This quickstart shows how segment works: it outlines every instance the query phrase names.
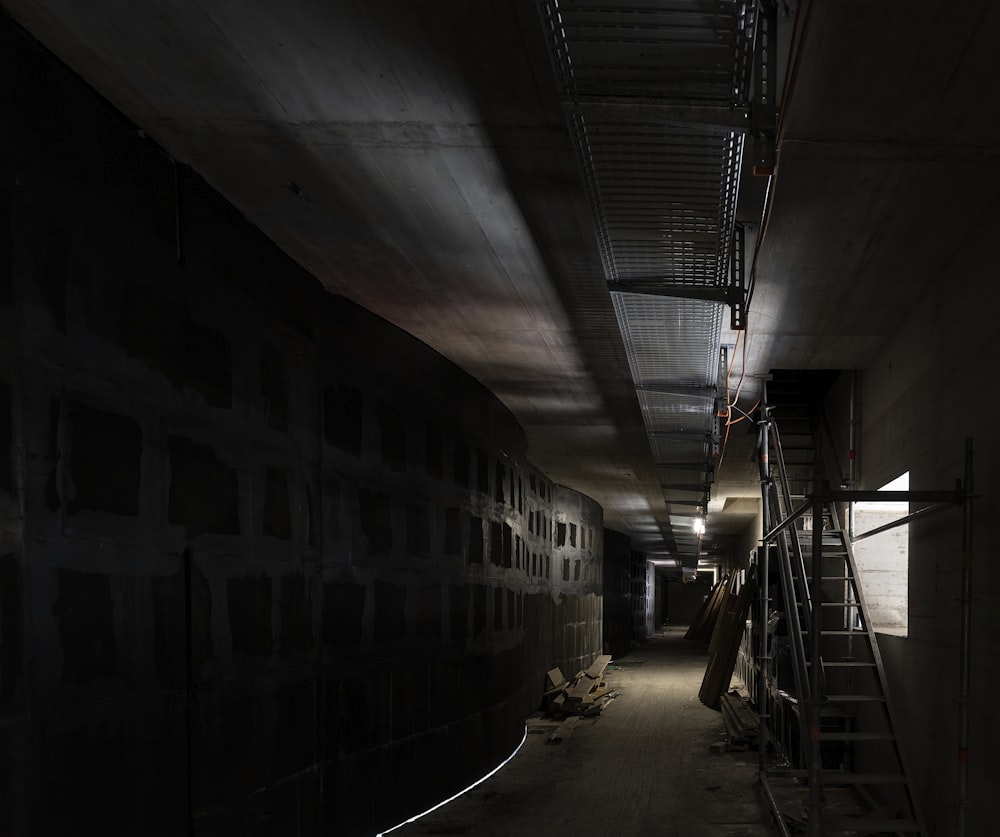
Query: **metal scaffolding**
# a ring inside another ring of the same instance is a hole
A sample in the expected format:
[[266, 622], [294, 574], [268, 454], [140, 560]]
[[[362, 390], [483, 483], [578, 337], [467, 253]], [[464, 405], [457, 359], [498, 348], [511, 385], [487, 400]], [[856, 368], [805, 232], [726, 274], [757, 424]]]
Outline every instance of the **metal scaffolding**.
[[[782, 834], [790, 834], [788, 819], [775, 793], [774, 781], [791, 777], [807, 783], [809, 792], [807, 835], [817, 837], [851, 824], [833, 821], [827, 809], [825, 789], [832, 786], [862, 789], [869, 795], [880, 787], [901, 815], [864, 821], [865, 830], [927, 835], [917, 798], [911, 789], [905, 757], [895, 731], [894, 714], [882, 659], [850, 544], [855, 541], [946, 509], [962, 509], [962, 593], [960, 716], [959, 833], [964, 834], [968, 760], [970, 686], [972, 558], [973, 440], [966, 440], [964, 477], [953, 490], [869, 491], [831, 487], [823, 478], [820, 423], [811, 416], [809, 431], [798, 430], [798, 437], [812, 436], [812, 445], [797, 444], [794, 451], [809, 450], [810, 460], [789, 465], [769, 403], [765, 400], [758, 423], [758, 458], [765, 526], [758, 555], [758, 567], [762, 580], [755, 618], [759, 621], [757, 699], [760, 716], [760, 778]], [[793, 673], [794, 709], [798, 721], [797, 738], [793, 743], [778, 725], [769, 685], [776, 667], [766, 628], [772, 612], [768, 581], [772, 558], [778, 566], [781, 605], [787, 625]], [[931, 503], [886, 526], [848, 538], [839, 521], [838, 506], [856, 501]], [[858, 757], [859, 748], [879, 746], [878, 759], [896, 758], [898, 772], [874, 773], [869, 765], [874, 756]], [[792, 761], [792, 767], [773, 768], [768, 764], [768, 741]], [[829, 729], [829, 710], [836, 709], [841, 728]], [[839, 747], [831, 758], [829, 747]]]

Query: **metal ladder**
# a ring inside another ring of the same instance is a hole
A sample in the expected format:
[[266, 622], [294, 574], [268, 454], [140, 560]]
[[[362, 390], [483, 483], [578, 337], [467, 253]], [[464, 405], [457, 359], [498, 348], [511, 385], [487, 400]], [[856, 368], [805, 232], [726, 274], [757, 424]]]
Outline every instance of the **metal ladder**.
[[[810, 837], [847, 830], [859, 834], [926, 834], [921, 812], [908, 782], [904, 759], [895, 732], [892, 709], [882, 659], [859, 581], [853, 551], [828, 488], [822, 481], [823, 468], [820, 447], [822, 420], [813, 404], [807, 402], [764, 410], [761, 439], [770, 465], [769, 478], [761, 477], [766, 499], [765, 541], [774, 544], [794, 674], [793, 688], [797, 697], [800, 753], [787, 754], [800, 766], [767, 772], [772, 781], [782, 778], [808, 781], [810, 797], [809, 812], [805, 825]], [[869, 816], [838, 816], [827, 807], [828, 790], [851, 787], [871, 807]], [[781, 416], [783, 426], [789, 428], [784, 443], [773, 414]], [[774, 811], [784, 834], [789, 833], [777, 805]]]

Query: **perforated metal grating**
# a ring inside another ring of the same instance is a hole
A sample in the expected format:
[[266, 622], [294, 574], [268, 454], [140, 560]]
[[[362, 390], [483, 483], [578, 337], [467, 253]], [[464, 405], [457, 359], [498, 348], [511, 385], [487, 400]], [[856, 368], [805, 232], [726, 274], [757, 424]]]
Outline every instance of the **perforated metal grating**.
[[[756, 4], [724, 0], [640, 0], [620, 5], [604, 0], [538, 0], [553, 63], [591, 206], [607, 279], [655, 463], [670, 463], [660, 473], [673, 532], [666, 545], [688, 564], [697, 557], [698, 544], [688, 525], [709, 491], [717, 419], [716, 388], [724, 305], [685, 297], [686, 288], [721, 288], [729, 283], [734, 222], [745, 126], [739, 123], [747, 102]], [[630, 283], [643, 282], [643, 293], [629, 292]]]
[[668, 384], [716, 386], [718, 374], [718, 361], [724, 308], [722, 304], [612, 292], [612, 298], [628, 357], [633, 379], [637, 387]]

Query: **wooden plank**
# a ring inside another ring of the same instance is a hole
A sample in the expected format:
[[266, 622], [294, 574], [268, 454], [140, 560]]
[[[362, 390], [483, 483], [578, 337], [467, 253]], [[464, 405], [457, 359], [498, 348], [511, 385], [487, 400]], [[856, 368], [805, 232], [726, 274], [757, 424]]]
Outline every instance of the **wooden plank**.
[[727, 575], [715, 585], [694, 618], [684, 638], [691, 640], [704, 640], [710, 638], [718, 617], [719, 612], [728, 584], [729, 578]]
[[[726, 608], [717, 625], [710, 646], [710, 657], [699, 694], [699, 698], [703, 704], [713, 709], [719, 709], [722, 694], [728, 690], [748, 614], [754, 598], [756, 589], [755, 567], [747, 573], [747, 580], [738, 596], [729, 595]], [[730, 591], [735, 589], [735, 583], [731, 582], [729, 586]]]
[[729, 579], [720, 603], [720, 611], [712, 632], [708, 651], [710, 656], [716, 653], [723, 638], [729, 628], [733, 609], [737, 606], [739, 599], [739, 573], [734, 572]]
[[559, 666], [547, 671], [546, 675], [548, 686], [545, 692], [549, 692], [554, 690], [563, 688], [568, 683]]
[[581, 714], [588, 716], [592, 716], [601, 714], [605, 708], [621, 694], [620, 690], [615, 690], [605, 694], [598, 700], [594, 704], [583, 710]]
[[759, 722], [758, 717], [740, 696], [730, 693], [721, 695], [720, 702], [720, 708], [729, 738], [734, 742], [755, 743], [759, 736]]
[[598, 679], [602, 677], [606, 669], [612, 658], [611, 655], [599, 655], [591, 666], [585, 672], [587, 676], [593, 679]]
[[555, 684], [543, 694], [548, 701], [548, 710], [554, 714], [591, 713], [595, 706], [599, 708], [599, 704], [608, 691], [601, 680], [611, 660], [611, 655], [598, 655], [589, 668], [578, 672], [571, 681], [566, 681], [558, 667], [551, 670], [546, 675], [548, 683]]

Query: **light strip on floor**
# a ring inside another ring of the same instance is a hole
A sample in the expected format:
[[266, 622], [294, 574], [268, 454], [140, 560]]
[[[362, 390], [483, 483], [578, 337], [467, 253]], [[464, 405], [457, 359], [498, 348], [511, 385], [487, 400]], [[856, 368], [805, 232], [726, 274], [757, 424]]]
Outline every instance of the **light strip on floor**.
[[520, 742], [508, 757], [491, 771], [463, 790], [446, 799], [425, 811], [406, 820], [376, 835], [376, 837], [382, 837], [406, 825], [414, 822], [423, 817], [448, 804], [487, 780], [495, 774], [513, 759], [526, 741], [528, 729], [525, 724], [524, 734]]

